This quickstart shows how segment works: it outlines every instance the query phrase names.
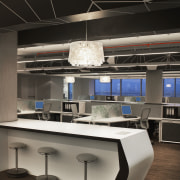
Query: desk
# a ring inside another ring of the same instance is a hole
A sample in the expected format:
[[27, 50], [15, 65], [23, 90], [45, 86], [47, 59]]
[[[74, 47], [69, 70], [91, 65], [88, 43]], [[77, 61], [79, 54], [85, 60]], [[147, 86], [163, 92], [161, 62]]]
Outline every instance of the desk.
[[[72, 116], [72, 112], [57, 111], [52, 111], [54, 110], [50, 111], [50, 114], [59, 114], [60, 116], [59, 115], [60, 121], [61, 123], [63, 120], [63, 116]], [[17, 115], [26, 115], [41, 114], [42, 112], [43, 111], [28, 110], [24, 111], [22, 111], [17, 113]], [[91, 115], [91, 113], [78, 113], [79, 116], [87, 116]]]
[[108, 124], [109, 127], [111, 125], [109, 124], [120, 122], [124, 122], [133, 121], [137, 122], [136, 121], [140, 120], [140, 117], [132, 118], [125, 118], [121, 116], [117, 117], [113, 117], [107, 118], [96, 119], [92, 120], [92, 116], [86, 116], [88, 117], [77, 118], [72, 121], [77, 122], [88, 122], [89, 124], [92, 123], [92, 124], [101, 123]]

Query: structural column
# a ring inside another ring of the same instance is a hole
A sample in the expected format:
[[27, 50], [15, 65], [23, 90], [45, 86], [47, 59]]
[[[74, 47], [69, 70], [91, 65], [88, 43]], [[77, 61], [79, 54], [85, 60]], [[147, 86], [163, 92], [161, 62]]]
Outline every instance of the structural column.
[[3, 34], [0, 35], [0, 122], [7, 121], [13, 121], [17, 119], [17, 35], [16, 31], [11, 33], [7, 33]]
[[146, 73], [146, 103], [162, 103], [162, 94], [163, 96], [162, 92], [163, 88], [162, 87], [162, 71], [160, 70], [148, 70]]

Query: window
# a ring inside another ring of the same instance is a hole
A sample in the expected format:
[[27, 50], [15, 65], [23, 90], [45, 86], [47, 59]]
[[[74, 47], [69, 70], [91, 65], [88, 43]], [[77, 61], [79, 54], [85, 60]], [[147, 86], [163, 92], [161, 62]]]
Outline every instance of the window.
[[112, 79], [112, 95], [114, 96], [118, 96], [119, 95], [120, 97], [120, 79]]
[[99, 79], [98, 79], [96, 80], [95, 81], [95, 95], [111, 95], [111, 83], [101, 83]]
[[146, 79], [142, 79], [142, 96], [146, 96]]
[[175, 79], [164, 79], [164, 89], [163, 87], [164, 93], [163, 92], [164, 96], [165, 97], [174, 97], [174, 94], [175, 90], [174, 92], [175, 84]]
[[176, 97], [180, 97], [180, 78], [177, 78], [176, 81]]
[[140, 96], [141, 94], [141, 79], [122, 79], [122, 96]]
[[68, 99], [71, 100], [73, 99], [73, 83], [68, 83]]

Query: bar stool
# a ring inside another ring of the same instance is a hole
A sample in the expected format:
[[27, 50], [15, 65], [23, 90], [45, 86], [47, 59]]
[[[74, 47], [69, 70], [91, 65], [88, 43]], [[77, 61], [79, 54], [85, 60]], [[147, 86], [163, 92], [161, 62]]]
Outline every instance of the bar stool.
[[79, 162], [84, 163], [84, 180], [87, 180], [87, 163], [95, 162], [97, 159], [97, 157], [95, 155], [86, 153], [82, 153], [84, 154], [80, 154], [76, 157]]
[[10, 169], [9, 168], [6, 172], [9, 177], [13, 177], [15, 178], [22, 177], [26, 177], [24, 176], [28, 175], [28, 171], [27, 170], [22, 168], [18, 168], [18, 151], [19, 149], [23, 149], [26, 148], [26, 144], [25, 144], [18, 142], [13, 142], [15, 143], [11, 143], [9, 146], [10, 149], [14, 149], [15, 151], [15, 166], [17, 167]]
[[48, 155], [52, 155], [56, 153], [56, 150], [50, 147], [42, 147], [38, 149], [38, 153], [42, 155], [45, 155], [45, 174], [43, 175], [38, 176], [36, 179], [39, 180], [58, 180], [58, 179], [57, 177], [52, 175], [48, 175]]

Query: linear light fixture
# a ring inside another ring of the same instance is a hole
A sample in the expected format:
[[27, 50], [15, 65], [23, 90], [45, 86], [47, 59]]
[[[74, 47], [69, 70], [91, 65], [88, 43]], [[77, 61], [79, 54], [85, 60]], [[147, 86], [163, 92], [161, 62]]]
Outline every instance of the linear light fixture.
[[53, 58], [48, 57], [48, 58], [43, 57], [45, 58], [36, 58], [38, 59], [34, 58], [27, 58], [26, 60], [24, 59], [19, 59], [18, 58], [17, 63], [23, 63], [36, 62], [40, 62], [53, 61], [64, 60], [66, 59], [61, 57], [57, 58], [58, 57], [55, 58], [51, 57]]

